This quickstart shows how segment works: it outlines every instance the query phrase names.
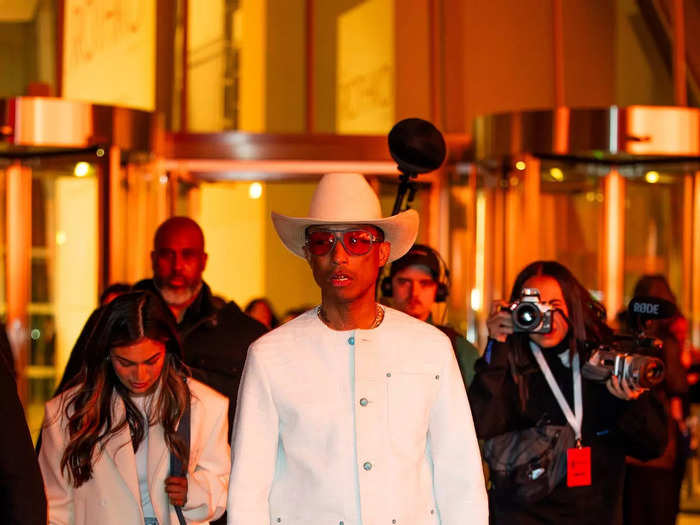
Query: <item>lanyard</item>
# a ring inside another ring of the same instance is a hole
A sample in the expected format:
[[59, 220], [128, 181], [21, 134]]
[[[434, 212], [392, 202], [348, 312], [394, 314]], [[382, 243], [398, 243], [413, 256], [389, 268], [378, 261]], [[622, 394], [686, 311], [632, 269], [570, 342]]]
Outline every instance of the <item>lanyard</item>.
[[539, 346], [530, 340], [530, 347], [537, 362], [545, 377], [549, 386], [568, 422], [574, 431], [576, 436], [577, 446], [580, 446], [583, 413], [582, 400], [582, 384], [580, 366], [579, 354], [575, 353], [572, 360], [573, 383], [574, 395], [574, 413], [570, 408], [545, 359]]

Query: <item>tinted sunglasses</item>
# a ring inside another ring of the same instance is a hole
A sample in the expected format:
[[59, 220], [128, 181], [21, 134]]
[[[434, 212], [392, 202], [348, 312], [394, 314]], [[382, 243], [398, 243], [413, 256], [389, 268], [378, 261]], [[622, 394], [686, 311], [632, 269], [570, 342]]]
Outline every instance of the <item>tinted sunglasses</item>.
[[331, 252], [338, 238], [348, 254], [357, 256], [367, 254], [370, 250], [373, 244], [383, 242], [383, 240], [366, 230], [361, 230], [315, 230], [307, 233], [306, 238], [306, 247], [312, 255], [319, 256], [323, 256]]

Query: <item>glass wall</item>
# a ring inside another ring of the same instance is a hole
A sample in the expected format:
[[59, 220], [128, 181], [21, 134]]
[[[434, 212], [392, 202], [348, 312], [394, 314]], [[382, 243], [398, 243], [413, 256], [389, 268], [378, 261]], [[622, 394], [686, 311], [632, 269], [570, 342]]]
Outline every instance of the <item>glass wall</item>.
[[0, 12], [0, 97], [27, 95], [55, 96], [59, 91], [56, 85], [56, 54], [57, 0], [4, 0]]
[[26, 373], [28, 384], [26, 408], [30, 429], [36, 437], [42, 421], [44, 403], [51, 397], [75, 342], [87, 318], [97, 305], [99, 257], [98, 178], [96, 165], [85, 160], [38, 159], [24, 163], [31, 171], [31, 292], [27, 308], [29, 349]]
[[600, 250], [603, 237], [605, 191], [602, 178], [595, 170], [583, 166], [569, 165], [551, 162], [543, 162], [541, 171], [540, 226], [538, 236], [542, 259], [558, 261], [567, 266], [580, 281], [600, 299], [603, 292], [603, 263]]
[[688, 311], [690, 294], [688, 268], [684, 267], [684, 261], [688, 261], [690, 256], [690, 239], [692, 224], [690, 219], [692, 211], [692, 177], [673, 171], [656, 170], [651, 169], [639, 171], [626, 179], [625, 224], [626, 229], [625, 244], [625, 275], [624, 290], [626, 302], [631, 298], [635, 284], [640, 277], [646, 274], [662, 274], [667, 278], [684, 311]]
[[[474, 206], [455, 206], [466, 215], [464, 233], [468, 245], [474, 246], [472, 267], [468, 263], [464, 286], [471, 288], [471, 296], [464, 298], [470, 336], [485, 342], [485, 322], [492, 300], [507, 298], [516, 275], [526, 264], [538, 259], [555, 260], [567, 266], [592, 294], [607, 307], [609, 321], [613, 323], [617, 313], [624, 308], [631, 297], [635, 283], [645, 273], [660, 273], [667, 277], [683, 311], [697, 324], [692, 306], [697, 301], [695, 288], [689, 285], [697, 259], [692, 243], [696, 189], [693, 177], [680, 165], [655, 170], [641, 164], [617, 167], [594, 163], [542, 160], [530, 157], [515, 161], [512, 168], [504, 171], [483, 166], [473, 167], [476, 179], [475, 189], [465, 191], [470, 182], [464, 176], [453, 190], [453, 205], [458, 204], [457, 195]], [[468, 260], [471, 251], [462, 247], [463, 254]], [[473, 219], [475, 226], [473, 230], [468, 226]]]
[[[296, 0], [206, 0], [187, 3], [186, 91], [187, 129], [194, 132], [207, 132], [237, 129], [255, 132], [293, 132], [386, 133], [394, 122], [395, 61], [394, 0], [344, 0], [331, 2]], [[185, 20], [181, 17], [176, 30], [177, 56], [181, 55]], [[175, 63], [175, 77], [181, 76], [180, 65]], [[174, 83], [175, 99], [183, 94]], [[307, 108], [310, 88], [313, 108]]]

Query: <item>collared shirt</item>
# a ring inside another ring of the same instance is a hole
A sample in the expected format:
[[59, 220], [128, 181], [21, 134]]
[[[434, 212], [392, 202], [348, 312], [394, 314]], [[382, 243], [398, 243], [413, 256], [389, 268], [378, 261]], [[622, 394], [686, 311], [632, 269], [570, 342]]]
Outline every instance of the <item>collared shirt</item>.
[[251, 346], [242, 381], [232, 443], [233, 464], [229, 490], [228, 525], [323, 523], [349, 525], [374, 525], [385, 524], [438, 525], [487, 524], [488, 511], [479, 451], [462, 380], [448, 337], [433, 327], [388, 307], [382, 325], [372, 330], [333, 331], [320, 321], [314, 309], [262, 337]]

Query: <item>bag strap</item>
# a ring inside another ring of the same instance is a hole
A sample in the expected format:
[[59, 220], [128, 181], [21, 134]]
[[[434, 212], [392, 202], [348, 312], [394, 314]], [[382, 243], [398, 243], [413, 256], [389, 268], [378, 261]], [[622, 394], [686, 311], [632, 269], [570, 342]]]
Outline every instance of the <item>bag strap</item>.
[[[190, 417], [191, 409], [189, 395], [187, 402], [179, 423], [176, 433], [186, 445], [187, 458], [189, 457], [191, 428], [190, 421]], [[186, 477], [186, 472], [182, 461], [171, 450], [170, 455], [170, 475], [177, 477]], [[183, 513], [181, 506], [174, 506], [178, 519], [180, 525], [187, 525]]]

